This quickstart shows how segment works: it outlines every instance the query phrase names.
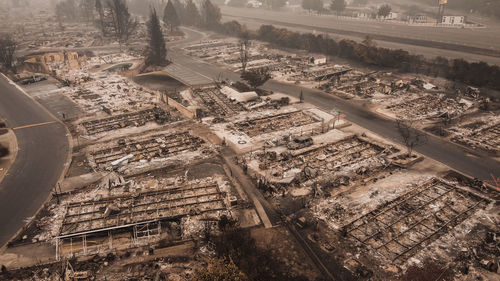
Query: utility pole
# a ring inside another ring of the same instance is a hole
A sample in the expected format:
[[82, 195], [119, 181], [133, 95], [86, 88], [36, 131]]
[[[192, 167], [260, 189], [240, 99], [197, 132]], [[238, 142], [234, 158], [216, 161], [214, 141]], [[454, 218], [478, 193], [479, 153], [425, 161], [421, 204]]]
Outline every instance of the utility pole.
[[438, 24], [442, 23], [442, 19], [444, 15], [445, 7], [446, 3], [447, 5], [448, 0], [437, 0], [438, 2], [438, 9], [437, 20], [437, 24]]

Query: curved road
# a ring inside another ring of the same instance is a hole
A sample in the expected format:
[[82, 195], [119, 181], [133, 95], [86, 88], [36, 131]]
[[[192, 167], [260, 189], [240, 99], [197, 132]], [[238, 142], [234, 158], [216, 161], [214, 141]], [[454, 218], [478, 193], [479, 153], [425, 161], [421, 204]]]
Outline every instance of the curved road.
[[0, 246], [4, 245], [17, 231], [25, 225], [25, 219], [34, 215], [47, 198], [58, 181], [63, 171], [68, 154], [69, 146], [64, 125], [52, 117], [44, 108], [21, 91], [2, 75], [0, 75], [0, 115], [5, 118], [8, 126], [13, 129], [18, 141], [19, 152], [16, 159], [5, 178], [0, 184]]

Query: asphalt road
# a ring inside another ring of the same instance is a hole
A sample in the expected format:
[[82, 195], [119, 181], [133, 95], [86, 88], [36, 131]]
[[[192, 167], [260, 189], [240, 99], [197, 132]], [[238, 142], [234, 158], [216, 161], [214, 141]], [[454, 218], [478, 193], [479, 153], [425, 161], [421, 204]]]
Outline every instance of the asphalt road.
[[457, 58], [462, 58], [472, 61], [483, 61], [493, 64], [500, 65], [500, 28], [496, 25], [480, 28], [470, 29], [425, 27], [377, 21], [366, 21], [355, 19], [345, 19], [327, 15], [320, 16], [285, 12], [270, 11], [259, 9], [246, 9], [221, 6], [224, 21], [236, 20], [252, 29], [257, 29], [263, 24], [270, 24], [300, 32], [312, 32], [328, 34], [337, 40], [347, 38], [359, 41], [369, 34], [374, 38], [378, 46], [395, 49], [401, 48], [415, 54], [423, 55], [430, 58], [441, 56], [452, 59]]
[[47, 111], [17, 88], [9, 83], [6, 78], [0, 74], [0, 115], [6, 119], [7, 125], [11, 128], [19, 128], [14, 130], [18, 143], [19, 151], [16, 159], [5, 178], [0, 184], [0, 245], [4, 245], [17, 231], [25, 225], [25, 220], [34, 215], [47, 198], [61, 175], [67, 158], [69, 146], [64, 126], [56, 121]]
[[[298, 98], [302, 90], [306, 101], [324, 110], [329, 111], [334, 109], [345, 114], [347, 120], [379, 135], [389, 139], [397, 143], [403, 143], [397, 131], [395, 121], [384, 118], [374, 113], [363, 107], [329, 94], [312, 89], [304, 88], [291, 84], [286, 84], [271, 80], [265, 84], [262, 88], [287, 94]], [[489, 157], [478, 155], [473, 155], [465, 148], [429, 134], [427, 134], [428, 138], [427, 143], [415, 149], [418, 152], [426, 156], [442, 163], [469, 176], [476, 177], [483, 180], [490, 180], [492, 174], [496, 176], [500, 176], [500, 162]], [[223, 68], [205, 63], [185, 55], [178, 51], [170, 49], [169, 56], [173, 61], [205, 76], [215, 78], [221, 73], [223, 77], [233, 81], [239, 80], [239, 75]], [[192, 36], [199, 40], [201, 35], [194, 31], [185, 30], [188, 36]]]

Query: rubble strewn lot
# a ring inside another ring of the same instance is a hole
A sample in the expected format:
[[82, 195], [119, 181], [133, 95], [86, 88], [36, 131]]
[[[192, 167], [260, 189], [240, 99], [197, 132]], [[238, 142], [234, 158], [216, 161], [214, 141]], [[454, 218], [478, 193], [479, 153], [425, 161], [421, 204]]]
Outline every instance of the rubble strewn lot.
[[[56, 114], [69, 127], [73, 157], [64, 181], [53, 189], [53, 195], [0, 254], [0, 261], [8, 270], [0, 275], [0, 280], [64, 280], [57, 273], [65, 272], [67, 280], [192, 280], [197, 271], [210, 267], [221, 256], [260, 273], [261, 280], [323, 280], [315, 256], [332, 272], [349, 280], [413, 280], [420, 275], [429, 280], [497, 280], [500, 273], [500, 222], [499, 193], [478, 180], [471, 179], [420, 155], [407, 155], [407, 148], [350, 123], [336, 110], [328, 112], [282, 93], [242, 87], [241, 82], [221, 81], [191, 87], [169, 76], [166, 70], [144, 73], [143, 55], [134, 48], [145, 36], [145, 26], [142, 22], [126, 48], [101, 37], [94, 27], [68, 23], [62, 27], [45, 12], [41, 12], [16, 33], [22, 37], [23, 69], [16, 79], [34, 96], [63, 97], [65, 104]], [[259, 42], [251, 42], [247, 69], [269, 67], [276, 81], [317, 89], [359, 104], [391, 119], [409, 118], [417, 122], [416, 126], [468, 147], [500, 154], [499, 102], [477, 89], [423, 76], [411, 76], [355, 67], [318, 55], [279, 50]], [[183, 48], [183, 52], [207, 62], [223, 66], [235, 72], [242, 72], [239, 40], [206, 37], [198, 43]], [[179, 65], [170, 65], [182, 75], [191, 71]]]
[[[290, 152], [282, 148], [271, 149], [249, 153], [240, 159], [240, 164], [248, 171], [275, 206], [283, 211], [321, 252], [333, 260], [343, 260], [343, 264], [351, 273], [360, 278], [373, 278], [377, 280], [394, 280], [397, 274], [405, 275], [413, 267], [425, 267], [429, 263], [442, 267], [446, 261], [456, 276], [466, 276], [459, 271], [464, 267], [470, 272], [468, 276], [489, 276], [491, 271], [497, 271], [495, 254], [489, 250], [468, 260], [457, 260], [457, 252], [478, 253], [483, 251], [477, 238], [472, 242], [466, 239], [474, 229], [487, 228], [487, 232], [481, 232], [482, 239], [499, 232], [498, 223], [500, 219], [496, 202], [498, 195], [492, 195], [483, 187], [461, 176], [449, 177], [445, 167], [425, 161], [408, 166], [398, 163], [397, 149], [371, 144], [356, 137], [346, 135], [333, 143]], [[498, 245], [499, 241], [495, 240], [492, 245]]]
[[236, 114], [241, 111], [245, 110], [242, 105], [231, 101], [228, 96], [223, 94], [219, 88], [206, 88], [196, 89], [192, 94], [204, 108], [202, 115], [204, 116], [215, 115], [218, 117], [228, 117]]
[[[320, 143], [305, 148], [294, 150], [290, 150], [284, 147], [271, 148], [264, 151], [260, 150], [246, 154], [242, 160], [243, 164], [256, 171], [270, 182], [288, 184], [292, 182], [296, 184], [310, 187], [319, 181], [334, 183], [340, 181], [344, 181], [342, 184], [348, 184], [349, 178], [353, 173], [361, 174], [374, 173], [379, 169], [388, 164], [384, 157], [392, 153], [390, 148], [385, 149], [354, 136], [344, 135], [334, 131], [336, 134], [346, 138], [333, 143]], [[335, 134], [330, 134], [331, 137], [326, 139], [334, 138]], [[341, 180], [342, 176], [347, 178], [347, 183], [345, 181], [346, 179]], [[290, 147], [291, 143], [287, 146]]]
[[477, 148], [495, 153], [498, 155], [500, 152], [500, 118], [496, 115], [488, 115], [457, 124], [446, 130], [451, 134], [452, 141], [466, 145], [472, 148]]
[[[150, 243], [154, 240], [158, 241], [162, 236], [174, 235], [173, 239], [180, 234], [179, 239], [196, 234], [195, 223], [200, 223], [198, 218], [216, 218], [226, 213], [229, 200], [222, 191], [216, 180], [208, 178], [192, 181], [176, 182], [171, 179], [163, 179], [164, 186], [153, 185], [153, 182], [142, 179], [136, 181], [132, 178], [121, 186], [115, 186], [109, 195], [87, 200], [72, 201], [65, 204], [65, 212], [58, 236], [61, 255], [72, 255], [76, 253], [87, 254], [92, 251], [99, 252], [109, 248], [109, 236], [107, 239], [99, 239], [87, 248], [85, 244], [79, 247], [74, 244], [69, 245], [71, 239], [90, 239], [91, 234], [98, 236], [101, 231], [105, 233], [110, 229], [118, 230], [129, 228], [132, 224], [134, 228], [134, 237], [121, 234], [114, 238], [116, 242], [120, 240], [121, 245]], [[221, 179], [221, 184], [228, 184]], [[82, 238], [87, 234], [90, 238]], [[128, 243], [122, 240], [129, 239]], [[102, 244], [96, 245], [101, 240]]]
[[187, 163], [196, 159], [210, 157], [216, 153], [201, 138], [194, 136], [186, 131], [171, 132], [167, 134], [150, 133], [139, 137], [123, 139], [118, 140], [115, 144], [105, 143], [100, 143], [88, 147], [89, 155], [89, 164], [96, 169], [110, 169], [114, 167], [119, 169], [122, 173], [133, 173], [133, 170], [142, 169], [148, 169], [151, 167], [160, 167], [172, 161], [183, 159]]
[[111, 117], [101, 119], [85, 121], [82, 124], [86, 135], [93, 135], [117, 129], [125, 128], [133, 125], [137, 127], [153, 121], [160, 125], [169, 122], [180, 120], [180, 117], [173, 117], [171, 113], [155, 106], [154, 108], [131, 113], [118, 115]]
[[440, 233], [445, 228], [452, 227], [462, 222], [478, 209], [482, 208], [489, 202], [481, 197], [474, 196], [440, 180], [434, 178], [429, 181], [417, 187], [371, 212], [343, 227], [343, 231], [359, 242], [365, 245], [372, 251], [384, 257], [390, 262], [404, 260], [417, 251], [417, 247], [422, 245], [425, 241]]
[[[275, 49], [261, 42], [252, 42], [249, 49], [248, 69], [266, 67], [271, 68], [273, 79], [281, 82], [299, 84], [303, 86], [322, 90], [345, 99], [350, 99], [355, 101], [368, 102], [373, 111], [393, 119], [402, 118], [408, 118], [418, 120], [417, 128], [425, 128], [438, 135], [443, 136], [445, 130], [452, 134], [451, 139], [473, 149], [479, 149], [497, 156], [496, 141], [497, 137], [494, 132], [490, 134], [486, 126], [473, 131], [462, 132], [460, 127], [476, 115], [490, 111], [497, 116], [500, 109], [498, 99], [492, 98], [491, 90], [487, 90], [483, 93], [478, 89], [461, 85], [454, 85], [447, 81], [421, 75], [412, 76], [365, 69], [355, 69], [348, 65], [337, 64], [322, 56], [300, 53], [296, 54]], [[240, 50], [238, 40], [218, 38], [201, 42], [184, 48], [186, 53], [212, 63], [216, 63], [234, 71], [241, 71]], [[494, 127], [496, 120], [485, 123]], [[473, 139], [477, 135], [479, 139]]]

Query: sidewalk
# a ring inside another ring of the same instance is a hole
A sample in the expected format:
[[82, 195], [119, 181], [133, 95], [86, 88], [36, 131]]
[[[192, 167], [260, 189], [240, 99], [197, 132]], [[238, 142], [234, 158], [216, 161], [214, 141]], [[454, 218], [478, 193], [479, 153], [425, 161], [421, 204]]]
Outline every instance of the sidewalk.
[[235, 153], [229, 147], [224, 147], [221, 152], [223, 158], [225, 162], [231, 171], [232, 175], [237, 179], [243, 189], [253, 203], [258, 214], [266, 229], [274, 226], [269, 218], [269, 216], [276, 219], [280, 217], [274, 212], [273, 209], [258, 190], [249, 177], [243, 171], [234, 161]]

